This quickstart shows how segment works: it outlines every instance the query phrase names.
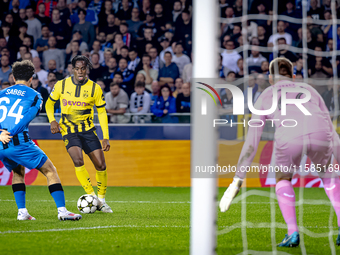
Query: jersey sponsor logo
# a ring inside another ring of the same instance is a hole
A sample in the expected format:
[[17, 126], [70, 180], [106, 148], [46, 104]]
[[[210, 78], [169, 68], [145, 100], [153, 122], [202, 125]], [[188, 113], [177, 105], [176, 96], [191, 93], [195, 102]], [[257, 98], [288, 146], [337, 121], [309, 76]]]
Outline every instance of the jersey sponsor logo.
[[75, 106], [80, 106], [85, 107], [89, 105], [89, 103], [78, 101], [74, 101], [63, 99], [62, 102], [63, 106], [68, 106], [66, 105]]

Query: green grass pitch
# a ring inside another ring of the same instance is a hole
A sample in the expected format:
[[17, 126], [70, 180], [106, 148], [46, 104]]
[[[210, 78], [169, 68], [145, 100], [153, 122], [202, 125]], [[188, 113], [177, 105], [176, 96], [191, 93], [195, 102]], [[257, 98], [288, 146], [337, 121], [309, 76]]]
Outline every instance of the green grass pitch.
[[[93, 214], [83, 215], [83, 219], [77, 222], [60, 222], [57, 218], [56, 209], [47, 187], [27, 186], [27, 207], [31, 215], [38, 220], [20, 222], [16, 220], [17, 210], [11, 188], [0, 186], [0, 254], [46, 254], [50, 255], [59, 254], [175, 254], [189, 254], [190, 222], [190, 188], [148, 188], [126, 187], [109, 187], [106, 198], [115, 213], [109, 214], [98, 212]], [[271, 217], [275, 216], [276, 227], [275, 232], [276, 244], [282, 240], [286, 232], [285, 224], [278, 207], [277, 201], [268, 197], [270, 188], [247, 189], [248, 196], [245, 205], [240, 199], [240, 195], [227, 213], [218, 213], [217, 254], [239, 254], [243, 252], [243, 245], [247, 244], [248, 254], [272, 254], [271, 233]], [[323, 189], [304, 189], [303, 217], [301, 218], [299, 205], [297, 205], [297, 217], [299, 226], [302, 219], [304, 245], [297, 248], [277, 248], [277, 254], [303, 254], [301, 249], [305, 249], [307, 254], [331, 254], [332, 250], [340, 255], [340, 247], [334, 246], [337, 232], [337, 220], [334, 212]], [[67, 202], [66, 206], [70, 211], [77, 212], [76, 201], [84, 192], [81, 187], [64, 187]], [[241, 227], [241, 208], [246, 205], [246, 242], [243, 242]], [[225, 189], [218, 189], [220, 199]], [[329, 237], [330, 230], [329, 223], [335, 235]], [[295, 189], [297, 200], [299, 199], [299, 189]], [[272, 215], [270, 208], [275, 206], [275, 214]]]

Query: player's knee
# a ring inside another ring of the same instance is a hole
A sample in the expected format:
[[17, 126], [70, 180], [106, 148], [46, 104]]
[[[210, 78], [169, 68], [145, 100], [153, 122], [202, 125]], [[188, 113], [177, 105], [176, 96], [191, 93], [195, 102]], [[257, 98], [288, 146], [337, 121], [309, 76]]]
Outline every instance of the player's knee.
[[96, 170], [101, 171], [105, 171], [106, 169], [106, 164], [104, 161], [103, 163], [97, 166], [96, 165]]
[[53, 163], [49, 161], [50, 162], [46, 162], [48, 163], [42, 167], [45, 169], [43, 169], [44, 171], [43, 172], [47, 174], [53, 174], [57, 173], [57, 169], [56, 168], [53, 164]]
[[54, 173], [57, 173], [57, 171], [56, 167], [52, 164], [50, 168], [50, 171]]
[[13, 175], [14, 173], [17, 177], [24, 178], [25, 174], [25, 167], [24, 167], [20, 165], [19, 166], [13, 169]]
[[24, 183], [25, 181], [25, 168], [22, 169], [20, 166], [14, 169], [13, 170], [13, 178], [12, 182], [15, 183]]
[[77, 159], [73, 159], [73, 160], [75, 167], [80, 167], [84, 165], [84, 163], [83, 159], [79, 158]]
[[56, 182], [60, 182], [57, 171], [56, 167], [54, 166], [52, 162], [48, 159], [40, 169], [39, 167], [39, 171], [47, 178], [48, 182], [52, 182], [50, 181]]

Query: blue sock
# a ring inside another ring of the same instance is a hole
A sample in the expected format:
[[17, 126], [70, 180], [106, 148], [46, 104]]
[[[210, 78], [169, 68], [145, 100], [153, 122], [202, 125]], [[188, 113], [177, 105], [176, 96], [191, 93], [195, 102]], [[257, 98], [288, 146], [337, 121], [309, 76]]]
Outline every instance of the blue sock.
[[14, 184], [13, 183], [12, 188], [14, 195], [15, 199], [18, 209], [21, 209], [26, 208], [25, 202], [26, 188], [25, 184], [24, 183], [20, 183], [18, 184]]
[[61, 207], [65, 207], [65, 198], [63, 189], [61, 184], [59, 183], [55, 184], [53, 184], [48, 187], [51, 195], [53, 198], [56, 204], [57, 208]]

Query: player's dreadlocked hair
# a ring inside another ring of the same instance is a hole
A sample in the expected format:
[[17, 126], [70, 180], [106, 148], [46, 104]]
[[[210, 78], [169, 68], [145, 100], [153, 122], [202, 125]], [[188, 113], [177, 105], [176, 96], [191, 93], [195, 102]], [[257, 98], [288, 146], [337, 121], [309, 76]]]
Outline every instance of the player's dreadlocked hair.
[[85, 65], [91, 69], [93, 68], [92, 64], [89, 59], [85, 56], [81, 55], [78, 55], [74, 57], [71, 62], [73, 68], [75, 68], [76, 62], [79, 61], [83, 61], [87, 64]]
[[35, 72], [35, 70], [34, 66], [32, 62], [28, 60], [23, 60], [25, 61], [18, 61], [13, 64], [12, 69], [13, 75], [15, 79], [15, 80], [19, 80], [28, 81], [32, 77]]

